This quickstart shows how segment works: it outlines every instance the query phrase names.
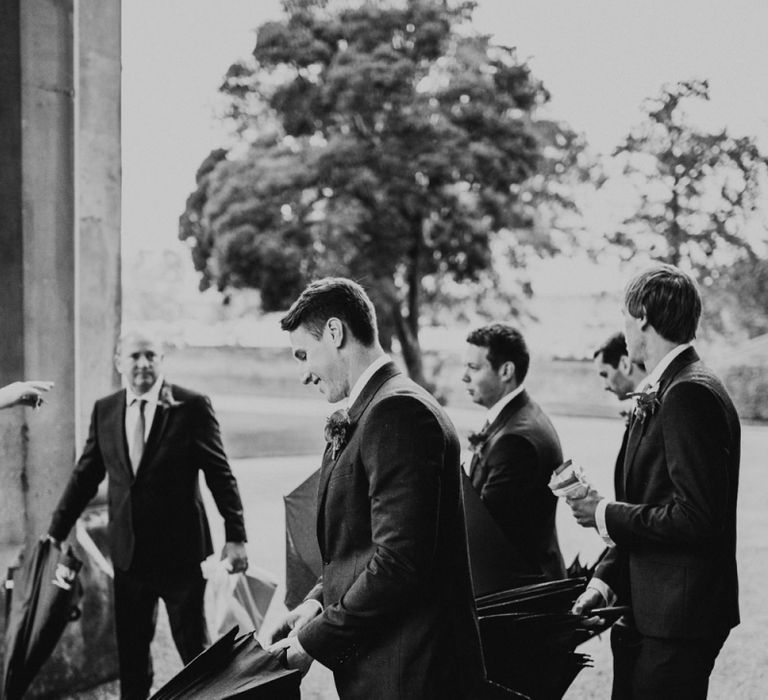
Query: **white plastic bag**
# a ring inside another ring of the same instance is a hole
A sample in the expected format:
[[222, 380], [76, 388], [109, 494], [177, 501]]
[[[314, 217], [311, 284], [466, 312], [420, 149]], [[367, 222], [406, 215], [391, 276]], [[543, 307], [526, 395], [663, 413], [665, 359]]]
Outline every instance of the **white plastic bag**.
[[213, 555], [201, 563], [202, 574], [207, 580], [205, 595], [205, 614], [212, 640], [218, 639], [235, 625], [239, 625], [241, 633], [251, 630], [258, 633], [277, 586], [276, 582], [268, 572], [251, 566], [246, 573], [233, 574], [228, 571], [225, 560], [219, 560]]

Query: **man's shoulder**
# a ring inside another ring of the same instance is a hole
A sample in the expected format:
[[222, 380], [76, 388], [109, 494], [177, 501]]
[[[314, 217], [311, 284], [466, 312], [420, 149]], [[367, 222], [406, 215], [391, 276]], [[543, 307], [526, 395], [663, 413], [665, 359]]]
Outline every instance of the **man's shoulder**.
[[200, 392], [192, 390], [170, 382], [165, 382], [161, 395], [167, 390], [175, 400], [180, 402], [185, 401], [207, 399], [206, 395]]

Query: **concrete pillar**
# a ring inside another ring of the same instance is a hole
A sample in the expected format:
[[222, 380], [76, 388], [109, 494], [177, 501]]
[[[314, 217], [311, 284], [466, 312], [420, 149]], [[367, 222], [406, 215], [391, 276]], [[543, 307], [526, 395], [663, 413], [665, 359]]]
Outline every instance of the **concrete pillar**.
[[52, 379], [57, 383], [42, 410], [17, 409], [0, 414], [2, 469], [0, 473], [0, 544], [14, 543], [43, 532], [84, 439], [93, 401], [117, 386], [111, 358], [120, 323], [120, 2], [111, 0], [0, 0], [0, 69], [6, 78], [0, 84], [0, 281], [0, 383], [25, 377]]
[[[0, 385], [22, 378], [54, 379], [56, 385], [40, 411], [20, 408], [0, 412], [0, 572], [24, 541], [30, 542], [46, 531], [50, 517], [84, 441], [93, 400], [117, 387], [111, 358], [120, 323], [120, 0], [0, 0], [0, 307]], [[56, 692], [88, 683], [89, 673], [114, 675], [115, 661], [102, 661], [110, 656], [104, 642], [93, 635], [94, 623], [110, 622], [111, 593], [103, 581], [91, 583], [82, 621], [70, 625], [55, 654], [35, 684]]]

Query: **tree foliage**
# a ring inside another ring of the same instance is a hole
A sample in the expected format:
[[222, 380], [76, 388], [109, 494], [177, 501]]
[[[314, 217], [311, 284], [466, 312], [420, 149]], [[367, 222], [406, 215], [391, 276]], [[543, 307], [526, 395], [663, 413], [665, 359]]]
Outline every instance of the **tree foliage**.
[[550, 96], [511, 48], [498, 46], [468, 28], [474, 3], [415, 0], [392, 4], [372, 1], [335, 10], [330, 2], [295, 0], [285, 3], [286, 19], [260, 26], [252, 61], [232, 65], [221, 88], [229, 102], [229, 115], [238, 133], [238, 145], [228, 152], [216, 151], [199, 168], [196, 187], [180, 220], [180, 238], [189, 241], [203, 288], [214, 285], [223, 291], [241, 287], [259, 288], [265, 310], [283, 309], [311, 278], [335, 273], [359, 279], [372, 293], [385, 343], [396, 335], [412, 377], [423, 381], [418, 340], [420, 312], [426, 296], [435, 302], [450, 282], [489, 288], [498, 281], [491, 246], [500, 231], [513, 240], [505, 249], [512, 264], [522, 268], [529, 255], [547, 255], [558, 250], [557, 217], [574, 209], [565, 184], [570, 177], [584, 177], [590, 172], [582, 141], [563, 124], [537, 119], [536, 111]]
[[737, 259], [754, 258], [757, 240], [747, 234], [748, 225], [757, 208], [768, 162], [750, 137], [732, 137], [725, 129], [712, 134], [690, 124], [682, 107], [689, 100], [709, 100], [708, 81], [690, 80], [663, 89], [660, 97], [648, 103], [646, 120], [628, 136], [614, 154], [625, 157], [625, 173], [636, 185], [640, 198], [640, 204], [612, 239], [625, 247], [628, 256], [642, 250], [658, 260], [687, 267], [699, 275], [703, 282], [709, 283]]

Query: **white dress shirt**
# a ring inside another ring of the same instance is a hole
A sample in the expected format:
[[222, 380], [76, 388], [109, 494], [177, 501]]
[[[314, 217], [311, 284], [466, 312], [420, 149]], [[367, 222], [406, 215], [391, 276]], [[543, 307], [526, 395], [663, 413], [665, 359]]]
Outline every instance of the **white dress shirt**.
[[504, 396], [488, 409], [487, 414], [487, 424], [490, 425], [496, 420], [504, 408], [516, 397], [524, 391], [524, 384], [521, 384], [512, 391]]
[[126, 389], [125, 435], [129, 436], [133, 435], [140, 417], [139, 401], [142, 400], [146, 402], [144, 410], [145, 427], [144, 428], [144, 439], [145, 445], [149, 435], [159, 401], [159, 394], [164, 380], [161, 375], [149, 390], [143, 394], [137, 395], [129, 385]]
[[348, 398], [348, 406], [352, 406], [356, 400], [360, 395], [367, 384], [376, 372], [379, 369], [391, 361], [390, 355], [384, 354], [372, 362], [363, 372], [351, 388]]

